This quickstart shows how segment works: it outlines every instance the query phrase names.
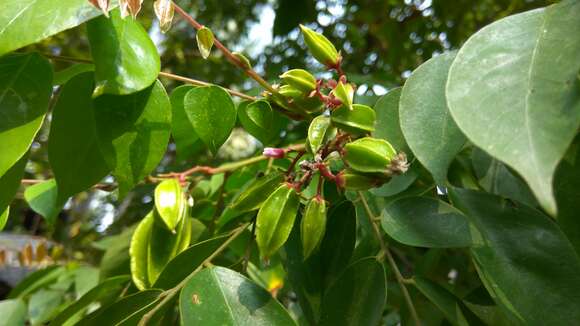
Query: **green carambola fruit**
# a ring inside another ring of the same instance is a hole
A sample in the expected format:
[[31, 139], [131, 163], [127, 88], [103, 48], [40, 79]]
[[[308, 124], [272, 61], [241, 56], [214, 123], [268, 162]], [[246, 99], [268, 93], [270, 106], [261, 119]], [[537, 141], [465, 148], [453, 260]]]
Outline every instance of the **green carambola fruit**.
[[299, 195], [293, 187], [289, 184], [283, 184], [276, 189], [266, 200], [263, 204], [258, 213], [256, 223], [256, 239], [261, 257], [268, 258], [272, 256], [287, 240], [293, 227], [300, 201]]
[[371, 133], [374, 129], [376, 117], [375, 111], [369, 106], [358, 104], [353, 104], [351, 110], [349, 107], [344, 105], [333, 111], [331, 115], [331, 121], [336, 127], [352, 134], [366, 134]]
[[316, 80], [314, 76], [307, 71], [303, 69], [292, 69], [279, 76], [286, 84], [305, 93], [309, 93], [316, 88]]
[[184, 218], [187, 207], [187, 199], [178, 180], [176, 179], [167, 179], [158, 184], [155, 190], [155, 206], [160, 217], [169, 231], [174, 231], [178, 223]]
[[266, 199], [268, 194], [271, 194], [274, 190], [278, 188], [284, 179], [284, 175], [279, 172], [273, 172], [269, 174], [256, 179], [243, 188], [233, 200], [231, 208], [241, 213], [258, 209]]
[[359, 172], [372, 173], [386, 173], [389, 164], [396, 154], [396, 151], [390, 143], [382, 139], [378, 139], [370, 137], [365, 137], [349, 143], [344, 147], [345, 151], [344, 159], [352, 169]]
[[349, 190], [356, 191], [361, 191], [366, 190], [377, 187], [384, 183], [388, 179], [384, 178], [380, 178], [374, 175], [371, 175], [359, 173], [351, 169], [347, 169], [340, 172], [337, 176], [336, 182], [339, 187]]
[[309, 201], [306, 207], [301, 223], [301, 236], [303, 251], [303, 258], [307, 259], [314, 251], [318, 247], [324, 236], [326, 225], [326, 217], [327, 211], [326, 202], [320, 197], [316, 196]]
[[332, 92], [332, 94], [342, 102], [343, 106], [345, 106], [349, 108], [349, 110], [353, 110], [353, 109], [354, 89], [351, 84], [347, 83], [342, 83], [344, 82], [340, 81], [339, 82]]
[[308, 144], [307, 148], [311, 153], [315, 153], [319, 150], [321, 146], [336, 135], [336, 128], [331, 126], [331, 122], [329, 117], [323, 115], [319, 115], [312, 120], [309, 127], [308, 132], [308, 138], [307, 140]]
[[333, 67], [337, 66], [340, 60], [340, 56], [338, 52], [332, 43], [324, 36], [308, 28], [303, 25], [299, 25], [301, 30], [306, 44], [309, 50], [315, 59], [321, 63], [329, 67]]

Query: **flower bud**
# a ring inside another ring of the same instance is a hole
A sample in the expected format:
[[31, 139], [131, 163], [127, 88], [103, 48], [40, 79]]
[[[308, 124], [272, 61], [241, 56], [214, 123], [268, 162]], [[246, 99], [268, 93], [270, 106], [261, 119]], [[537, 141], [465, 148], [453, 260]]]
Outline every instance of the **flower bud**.
[[360, 172], [371, 173], [380, 173], [389, 174], [389, 165], [397, 153], [390, 143], [382, 139], [378, 139], [370, 137], [365, 137], [350, 143], [346, 144], [344, 148], [345, 152], [344, 157], [345, 160], [353, 170]]
[[241, 53], [237, 52], [233, 52], [232, 54], [239, 62], [242, 68], [248, 70], [248, 69], [252, 69], [252, 66], [248, 58]]
[[280, 148], [276, 148], [266, 147], [263, 151], [263, 155], [267, 157], [272, 158], [280, 159], [285, 157], [285, 150]]
[[89, 0], [90, 3], [94, 6], [102, 11], [106, 17], [109, 17], [108, 13], [109, 11], [109, 0]]
[[352, 85], [349, 83], [344, 83], [340, 80], [337, 85], [332, 92], [333, 95], [342, 102], [343, 106], [347, 106], [351, 111], [353, 108], [354, 89]]
[[208, 28], [204, 26], [199, 30], [197, 31], [196, 36], [197, 45], [201, 55], [206, 60], [209, 56], [214, 43], [214, 36], [212, 31]]
[[340, 56], [333, 44], [323, 35], [314, 31], [303, 25], [299, 25], [301, 30], [306, 44], [309, 50], [316, 60], [322, 64], [330, 68], [339, 66], [340, 61]]
[[267, 194], [271, 193], [280, 186], [284, 179], [283, 173], [274, 172], [256, 179], [244, 186], [233, 200], [231, 208], [242, 213], [258, 209], [266, 199]]
[[329, 117], [322, 115], [318, 115], [320, 116], [315, 117], [310, 124], [308, 131], [308, 144], [307, 149], [311, 151], [312, 154], [317, 153], [321, 146], [336, 135], [336, 129], [331, 126], [331, 122]]
[[291, 86], [296, 89], [300, 90], [304, 93], [309, 93], [316, 88], [316, 80], [314, 76], [307, 71], [302, 69], [292, 69], [279, 76], [286, 84]]
[[141, 7], [143, 0], [119, 0], [119, 5], [121, 13], [121, 17], [124, 18], [131, 14], [131, 16], [135, 19], [141, 9]]
[[332, 123], [337, 127], [354, 135], [371, 133], [374, 129], [376, 117], [375, 111], [369, 106], [358, 104], [353, 104], [351, 109], [344, 105], [333, 111], [331, 115]]
[[156, 0], [154, 3], [154, 10], [156, 15], [159, 20], [161, 32], [163, 33], [167, 32], [171, 27], [172, 22], [174, 14], [174, 9], [172, 0]]
[[287, 240], [293, 227], [300, 203], [300, 197], [294, 188], [291, 184], [283, 184], [272, 193], [261, 206], [256, 219], [256, 241], [262, 258], [270, 258]]
[[304, 261], [314, 252], [314, 250], [318, 247], [324, 236], [326, 225], [326, 219], [327, 211], [326, 202], [321, 197], [317, 196], [309, 201], [304, 212], [301, 223], [301, 236]]
[[356, 191], [362, 191], [377, 187], [381, 185], [386, 181], [374, 175], [362, 174], [350, 169], [348, 169], [340, 172], [336, 177], [335, 181], [338, 187], [349, 190]]

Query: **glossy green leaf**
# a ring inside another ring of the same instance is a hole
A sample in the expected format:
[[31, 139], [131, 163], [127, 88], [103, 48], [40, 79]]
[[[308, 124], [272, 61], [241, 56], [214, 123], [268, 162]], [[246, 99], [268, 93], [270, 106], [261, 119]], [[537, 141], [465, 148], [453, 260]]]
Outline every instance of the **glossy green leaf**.
[[9, 206], [5, 208], [3, 212], [0, 213], [0, 230], [1, 232], [4, 228], [7, 222], [10, 210], [10, 208]]
[[405, 152], [408, 156], [412, 155], [405, 139], [400, 125], [399, 104], [402, 88], [399, 87], [391, 90], [379, 99], [374, 106], [374, 108], [376, 115], [376, 123], [374, 132], [372, 133], [373, 137], [381, 138], [390, 142], [394, 146], [396, 150]]
[[161, 83], [157, 81], [154, 85], [140, 92], [127, 96], [104, 95], [98, 97], [95, 101], [95, 116], [99, 146], [119, 185], [119, 192], [122, 197], [137, 183], [150, 174], [162, 159], [168, 145], [170, 134], [171, 112], [171, 105], [167, 95]]
[[53, 85], [55, 86], [59, 85], [63, 85], [70, 81], [70, 80], [78, 75], [82, 74], [86, 72], [90, 72], [94, 71], [94, 65], [89, 63], [78, 63], [70, 66], [64, 69], [55, 72], [54, 74]]
[[512, 319], [512, 323], [528, 325], [564, 325], [573, 324], [580, 319], [580, 310], [574, 308], [580, 306], [580, 273], [580, 260], [570, 243], [554, 221], [536, 210], [521, 204], [513, 205], [497, 196], [465, 189], [453, 188], [450, 192], [453, 203], [462, 210], [482, 235], [482, 240], [474, 243], [471, 250], [475, 265], [482, 281], [494, 299]]
[[148, 273], [149, 253], [149, 248], [152, 231], [155, 221], [153, 213], [151, 212], [141, 221], [135, 230], [131, 239], [129, 253], [131, 258], [130, 262], [132, 278], [134, 283], [138, 289], [143, 290], [150, 287], [151, 284]]
[[404, 174], [392, 177], [389, 181], [380, 187], [369, 190], [373, 195], [381, 197], [387, 197], [396, 195], [406, 190], [416, 181], [418, 177], [418, 173], [412, 168]]
[[[149, 242], [147, 246], [148, 256], [147, 268], [149, 284], [153, 284], [156, 280], [167, 264], [175, 255], [182, 250], [180, 241], [183, 235], [184, 231], [189, 231], [189, 236], [191, 236], [191, 227], [189, 222], [189, 218], [183, 218], [177, 226], [175, 232], [168, 231], [166, 226], [165, 226], [156, 212], [152, 212], [155, 220], [152, 227]], [[188, 236], [186, 247], [189, 245], [189, 238]]]
[[43, 269], [38, 270], [30, 274], [25, 278], [18, 283], [16, 287], [11, 290], [7, 297], [9, 299], [22, 298], [53, 282], [57, 279], [66, 271], [66, 267], [54, 265]]
[[238, 117], [242, 126], [243, 126], [245, 130], [264, 144], [270, 143], [275, 136], [278, 136], [279, 132], [279, 118], [267, 101], [263, 100], [259, 100], [257, 101], [241, 103], [238, 109]]
[[24, 325], [27, 317], [27, 307], [25, 302], [21, 299], [14, 299], [10, 300], [4, 300], [0, 301], [0, 316], [2, 316], [2, 322], [8, 325], [13, 325], [15, 326]]
[[566, 155], [560, 164], [556, 173], [555, 182], [555, 193], [558, 205], [558, 212], [557, 221], [561, 228], [575, 248], [578, 255], [580, 255], [580, 223], [579, 214], [580, 182], [580, 137], [577, 136], [577, 140], [569, 149]]
[[64, 298], [62, 292], [58, 290], [46, 289], [41, 289], [33, 294], [32, 293], [28, 301], [28, 312], [29, 320], [32, 325], [41, 325], [49, 321], [51, 318], [57, 311]]
[[95, 95], [106, 94], [126, 95], [137, 92], [149, 87], [156, 79], [160, 70], [160, 59], [155, 46], [142, 26], [134, 19], [122, 19], [119, 10], [117, 9], [110, 12], [110, 18], [102, 16], [90, 21], [87, 25], [87, 31], [92, 55], [95, 65], [95, 72], [96, 82]]
[[[48, 61], [36, 53], [20, 53], [6, 56], [0, 58], [0, 154], [0, 176], [4, 175], [28, 150], [44, 119], [52, 91], [52, 67]], [[1, 17], [5, 17], [3, 12]], [[2, 32], [0, 27], [0, 36]]]
[[197, 152], [200, 147], [201, 142], [194, 129], [185, 111], [184, 102], [185, 96], [189, 90], [193, 89], [194, 87], [190, 85], [182, 85], [173, 90], [170, 96], [170, 100], [172, 107], [172, 137], [175, 143], [178, 156], [184, 158], [188, 158]]
[[155, 206], [158, 214], [164, 224], [170, 231], [174, 231], [177, 225], [185, 216], [187, 209], [187, 200], [181, 186], [180, 182], [177, 179], [173, 178], [160, 182], [155, 189]]
[[104, 281], [86, 293], [80, 298], [58, 314], [50, 323], [51, 326], [55, 326], [69, 324], [70, 320], [72, 320], [76, 314], [88, 308], [92, 304], [110, 300], [111, 296], [117, 298], [130, 280], [129, 276], [124, 275], [111, 278]]
[[400, 98], [400, 126], [406, 140], [415, 157], [429, 170], [439, 184], [444, 184], [446, 180], [448, 167], [465, 142], [465, 138], [451, 117], [446, 103], [445, 87], [449, 69], [455, 57], [456, 52], [450, 52], [436, 57], [426, 62], [414, 71], [403, 87]]
[[63, 201], [59, 202], [57, 201], [58, 191], [57, 185], [55, 179], [51, 179], [34, 185], [27, 187], [24, 193], [24, 196], [27, 202], [34, 211], [44, 217], [49, 224], [54, 224], [57, 216], [65, 202]]
[[28, 152], [18, 160], [4, 175], [0, 176], [0, 189], [2, 189], [2, 192], [0, 192], [0, 210], [3, 210], [9, 206], [17, 192], [20, 186], [21, 180], [24, 173], [25, 167], [28, 160]]
[[262, 257], [267, 258], [276, 252], [286, 241], [293, 227], [294, 223], [300, 203], [300, 197], [294, 188], [287, 184], [283, 184], [271, 194], [268, 197], [259, 210], [256, 220], [256, 241]]
[[172, 288], [184, 279], [197, 268], [201, 266], [203, 262], [221, 246], [228, 238], [228, 236], [220, 236], [208, 240], [197, 243], [179, 254], [168, 263], [155, 282], [152, 288], [168, 289]]
[[102, 14], [102, 12], [98, 10], [86, 0], [60, 0], [56, 6], [53, 0], [6, 0], [2, 2], [2, 15], [0, 15], [0, 56], [29, 44], [35, 43], [59, 32], [79, 25], [92, 18]]
[[49, 161], [58, 186], [58, 200], [62, 202], [67, 198], [96, 184], [109, 173], [109, 168], [99, 149], [93, 111], [92, 93], [94, 86], [94, 74], [89, 72], [78, 75], [72, 79], [62, 87], [53, 111], [48, 148]]
[[203, 270], [190, 279], [182, 290], [180, 296], [180, 307], [181, 321], [184, 326], [193, 325], [223, 325], [240, 326], [249, 325], [296, 325], [286, 310], [265, 290], [240, 274], [222, 267], [211, 267]]
[[390, 236], [397, 241], [407, 245], [432, 248], [442, 248], [467, 247], [471, 245], [473, 241], [468, 220], [460, 211], [446, 203], [437, 199], [429, 197], [404, 197], [388, 204], [384, 209], [381, 216], [381, 224], [384, 231]]
[[324, 296], [322, 302], [320, 325], [350, 325], [354, 326], [363, 325], [379, 325], [387, 297], [387, 282], [383, 266], [374, 258], [365, 258], [350, 265], [333, 284], [327, 291]]
[[264, 194], [270, 194], [279, 187], [284, 180], [284, 175], [279, 172], [272, 172], [270, 174], [256, 178], [248, 182], [238, 193], [232, 202], [231, 208], [239, 212], [246, 212], [258, 209], [267, 198]]
[[[111, 305], [101, 308], [79, 321], [78, 325], [89, 326], [118, 325], [126, 325], [128, 324], [135, 325], [142, 315], [152, 308], [152, 304], [158, 299], [162, 292], [159, 290], [145, 290], [122, 298], [118, 301]], [[134, 323], [128, 320], [135, 321]]]
[[204, 87], [198, 87], [191, 90], [186, 94], [184, 102], [186, 113], [197, 134], [214, 155], [227, 139], [232, 131], [236, 121], [236, 110], [233, 102], [229, 94], [223, 88], [216, 86], [208, 86]]
[[351, 109], [346, 106], [342, 106], [339, 108], [332, 111], [331, 120], [336, 127], [353, 134], [365, 134], [373, 132], [375, 130], [376, 114], [372, 108], [368, 106], [360, 104], [354, 104]]
[[468, 138], [476, 145], [513, 168], [527, 181], [543, 208], [551, 214], [556, 216], [556, 205], [552, 187], [554, 171], [577, 132], [580, 125], [580, 90], [577, 76], [580, 66], [578, 55], [580, 48], [580, 39], [570, 32], [580, 29], [580, 4], [576, 1], [563, 1], [544, 10], [535, 10], [505, 18], [486, 27], [470, 38], [460, 51], [450, 71], [447, 92], [449, 106], [454, 119]]
[[538, 205], [534, 197], [527, 184], [511, 171], [507, 166], [489, 155], [479, 148], [474, 148], [472, 152], [471, 159], [474, 172], [480, 186], [488, 192], [516, 200], [531, 206]]

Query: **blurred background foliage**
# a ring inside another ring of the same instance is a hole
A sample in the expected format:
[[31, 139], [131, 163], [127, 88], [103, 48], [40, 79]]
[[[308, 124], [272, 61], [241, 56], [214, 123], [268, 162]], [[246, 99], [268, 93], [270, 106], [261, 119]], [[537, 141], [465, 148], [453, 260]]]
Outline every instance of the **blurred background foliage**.
[[[382, 0], [345, 0], [327, 1], [305, 0], [182, 0], [176, 2], [209, 28], [232, 50], [244, 52], [251, 60], [256, 70], [274, 84], [278, 75], [288, 69], [306, 67], [321, 76], [326, 72], [308, 56], [298, 30], [298, 24], [303, 23], [326, 35], [342, 51], [344, 58], [344, 69], [353, 82], [358, 84], [358, 101], [371, 104], [391, 88], [401, 84], [414, 68], [434, 55], [457, 48], [474, 32], [493, 21], [514, 13], [545, 6], [554, 1], [544, 0]], [[79, 260], [97, 265], [102, 258], [104, 249], [114, 247], [112, 235], [128, 236], [126, 230], [145, 215], [152, 205], [152, 185], [141, 185], [120, 202], [115, 194], [99, 191], [86, 192], [76, 196], [68, 202], [55, 225], [50, 226], [23, 201], [22, 188], [12, 206], [6, 232], [42, 236], [62, 245], [64, 257], [70, 260]], [[152, 1], [146, 0], [139, 18], [158, 47], [164, 71], [211, 82], [257, 95], [260, 91], [256, 84], [230, 65], [216, 49], [208, 60], [203, 60], [195, 46], [195, 31], [176, 16], [173, 27], [167, 34], [161, 34], [153, 13]], [[158, 171], [177, 171], [196, 164], [219, 165], [223, 159], [252, 155], [261, 146], [240, 130], [234, 140], [228, 143], [217, 158], [213, 159], [200, 147], [195, 156], [176, 159], [175, 147], [170, 148]], [[62, 33], [26, 49], [79, 58], [91, 58], [84, 26], [76, 29]], [[49, 127], [47, 122], [33, 145], [25, 179], [46, 179], [51, 177], [46, 150], [46, 144]], [[419, 255], [432, 266], [432, 261], [446, 260], [448, 265], [468, 267], [467, 256], [454, 253], [445, 254], [445, 250], [432, 250], [427, 253], [407, 247], [401, 258]], [[215, 190], [212, 186], [221, 180], [210, 180], [198, 190], [202, 195], [199, 215], [211, 214]], [[305, 125], [291, 122], [279, 142], [287, 143], [304, 136]], [[257, 171], [243, 171], [229, 180], [229, 186], [234, 188], [245, 180], [243, 174], [250, 175]], [[126, 248], [119, 248], [107, 255], [128, 255]], [[163, 80], [169, 90], [180, 85], [173, 81]], [[69, 64], [56, 61], [55, 70], [66, 68]]]

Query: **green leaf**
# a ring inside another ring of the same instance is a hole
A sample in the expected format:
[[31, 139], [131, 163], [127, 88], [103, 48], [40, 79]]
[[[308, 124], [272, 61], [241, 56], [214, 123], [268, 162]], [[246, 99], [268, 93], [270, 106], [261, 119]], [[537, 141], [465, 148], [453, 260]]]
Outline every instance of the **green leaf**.
[[580, 310], [574, 308], [580, 306], [580, 273], [580, 261], [572, 246], [558, 227], [551, 219], [536, 210], [521, 204], [513, 205], [497, 196], [465, 189], [454, 188], [449, 190], [452, 200], [469, 218], [471, 223], [478, 229], [482, 236], [482, 241], [475, 242], [471, 249], [475, 266], [482, 281], [494, 299], [512, 319], [512, 324], [537, 325], [568, 325], [580, 320]]
[[10, 209], [9, 205], [8, 208], [7, 206], [1, 214], [0, 212], [0, 230], [1, 232], [4, 228], [7, 222], [9, 214]]
[[74, 77], [62, 87], [53, 111], [50, 134], [48, 145], [48, 155], [50, 164], [58, 186], [58, 201], [63, 202], [69, 197], [92, 186], [97, 183], [109, 173], [108, 165], [99, 150], [93, 110], [93, 101], [91, 96], [94, 86], [93, 73], [84, 73]]
[[399, 87], [392, 90], [380, 98], [379, 98], [374, 107], [376, 118], [375, 131], [371, 134], [376, 138], [381, 138], [391, 143], [397, 151], [404, 151], [407, 155], [412, 154], [407, 144], [400, 126], [399, 108], [399, 104], [402, 88]]
[[202, 58], [207, 59], [209, 56], [214, 43], [214, 36], [212, 31], [204, 26], [196, 32], [196, 39], [198, 48]]
[[2, 316], [2, 322], [8, 325], [24, 325], [27, 317], [27, 307], [25, 302], [21, 299], [14, 299], [10, 300], [4, 300], [0, 301], [0, 316]]
[[185, 110], [184, 103], [185, 96], [189, 90], [193, 89], [194, 87], [190, 85], [182, 85], [173, 90], [170, 96], [170, 100], [172, 107], [172, 127], [171, 127], [173, 139], [175, 143], [178, 157], [185, 158], [190, 158], [199, 150], [201, 142], [193, 127], [192, 123], [190, 122]]
[[200, 266], [212, 254], [228, 239], [227, 235], [214, 238], [195, 244], [172, 259], [165, 267], [153, 285], [154, 288], [169, 289], [175, 286]]
[[322, 302], [320, 325], [350, 325], [354, 326], [363, 325], [377, 325], [380, 323], [387, 297], [386, 287], [387, 283], [384, 267], [374, 258], [365, 258], [350, 265], [325, 293]]
[[197, 134], [210, 150], [215, 155], [220, 147], [226, 141], [235, 125], [236, 119], [236, 110], [233, 102], [230, 96], [223, 88], [216, 86], [206, 86], [192, 89], [186, 94], [184, 102], [185, 106], [185, 111]]
[[580, 50], [580, 39], [570, 32], [580, 29], [580, 3], [576, 1], [565, 1], [542, 10], [535, 10], [505, 18], [486, 27], [470, 38], [460, 51], [450, 71], [447, 92], [449, 106], [454, 119], [468, 138], [476, 145], [513, 168], [527, 181], [542, 207], [552, 215], [556, 215], [556, 205], [552, 187], [554, 171], [577, 132], [580, 125], [580, 90], [576, 76], [580, 68], [578, 57]]
[[142, 219], [132, 236], [130, 244], [129, 253], [131, 258], [130, 262], [132, 278], [134, 283], [139, 290], [143, 290], [149, 288], [151, 284], [148, 273], [149, 256], [149, 249], [152, 231], [155, 221], [153, 212], [150, 212], [146, 217]]
[[[79, 321], [78, 325], [89, 326], [117, 325], [126, 324], [129, 320], [133, 321], [136, 317], [140, 317], [152, 308], [152, 304], [157, 301], [162, 292], [159, 290], [145, 290], [122, 298], [113, 304], [99, 309]], [[137, 323], [132, 323], [130, 324], [134, 325]]]
[[419, 177], [417, 172], [412, 168], [404, 174], [392, 177], [391, 180], [386, 183], [380, 187], [376, 188], [370, 189], [370, 191], [373, 195], [381, 197], [388, 197], [396, 195], [404, 191], [410, 187], [415, 181]]
[[24, 279], [19, 282], [10, 292], [7, 297], [9, 299], [22, 298], [53, 282], [59, 278], [66, 270], [66, 268], [62, 266], [58, 266], [54, 265], [43, 269], [38, 270], [30, 274]]
[[279, 135], [280, 126], [279, 125], [280, 117], [277, 116], [268, 102], [264, 100], [257, 100], [259, 101], [247, 102], [242, 102], [238, 108], [238, 116], [241, 124], [245, 130], [264, 144], [269, 144], [272, 140], [274, 138]]
[[24, 197], [32, 209], [37, 213], [43, 216], [49, 224], [54, 225], [56, 218], [64, 205], [64, 201], [57, 202], [58, 190], [55, 178], [27, 187], [24, 193]]
[[2, 3], [2, 15], [0, 15], [0, 56], [29, 44], [35, 43], [59, 32], [79, 25], [92, 18], [103, 14], [93, 6], [87, 0], [60, 0], [56, 6], [53, 0], [4, 0]]
[[[13, 54], [0, 58], [0, 154], [0, 176], [2, 176], [27, 152], [44, 119], [52, 91], [52, 68], [49, 62], [38, 54], [32, 53], [28, 54]], [[0, 17], [6, 17], [5, 7]]]
[[8, 207], [12, 201], [18, 190], [20, 186], [21, 181], [28, 159], [28, 153], [27, 153], [19, 159], [3, 176], [0, 176], [0, 189], [2, 189], [2, 192], [0, 192], [0, 211], [1, 211]]
[[444, 202], [434, 198], [426, 197], [404, 197], [388, 204], [383, 210], [381, 218], [381, 224], [385, 232], [391, 237], [397, 241], [407, 245], [414, 246], [432, 248], [442, 248], [467, 247], [471, 245], [473, 241], [468, 220], [460, 211]]
[[53, 86], [57, 86], [66, 84], [68, 82], [73, 78], [81, 74], [86, 72], [90, 72], [94, 71], [94, 65], [87, 63], [77, 63], [79, 64], [74, 64], [64, 69], [58, 71], [54, 73]]
[[130, 281], [130, 277], [126, 275], [111, 278], [104, 281], [86, 293], [80, 298], [58, 314], [51, 322], [50, 325], [53, 326], [68, 324], [69, 320], [73, 319], [76, 314], [83, 311], [88, 308], [91, 304], [109, 301], [113, 297], [116, 299], [127, 285], [127, 282]]
[[41, 325], [50, 320], [57, 310], [64, 298], [63, 294], [60, 290], [45, 289], [41, 289], [31, 295], [28, 302], [28, 314], [31, 325]]
[[119, 185], [119, 193], [122, 198], [133, 186], [151, 173], [164, 156], [170, 137], [171, 107], [168, 97], [161, 83], [158, 81], [150, 87], [140, 92], [127, 96], [104, 95], [98, 97], [95, 101], [95, 116], [99, 146]]
[[566, 155], [560, 164], [556, 173], [555, 180], [555, 193], [558, 205], [558, 212], [557, 221], [563, 231], [574, 246], [578, 255], [580, 255], [580, 220], [578, 217], [578, 213], [580, 193], [580, 136], [576, 141], [569, 149]]
[[417, 159], [429, 170], [439, 184], [445, 184], [448, 168], [456, 154], [460, 151], [466, 139], [451, 117], [446, 103], [445, 87], [449, 69], [455, 57], [455, 52], [450, 52], [436, 57], [426, 62], [414, 71], [403, 87], [400, 98], [400, 126], [408, 145]]
[[330, 139], [334, 138], [336, 134], [336, 129], [331, 126], [331, 122], [330, 117], [323, 115], [319, 115], [312, 120], [310, 124], [308, 129], [307, 148], [313, 154], [317, 153], [320, 148]]
[[126, 95], [140, 91], [150, 86], [156, 79], [160, 71], [160, 59], [155, 46], [142, 26], [134, 19], [122, 19], [119, 10], [116, 9], [110, 12], [110, 18], [102, 16], [90, 21], [87, 25], [87, 31], [92, 55], [95, 65], [95, 72], [96, 82], [95, 95], [107, 94]]
[[167, 229], [173, 232], [178, 224], [185, 216], [187, 209], [187, 201], [186, 199], [180, 183], [177, 179], [173, 178], [160, 182], [155, 189], [155, 205], [157, 212]]
[[531, 206], [536, 206], [537, 202], [526, 183], [511, 172], [504, 164], [490, 156], [482, 150], [478, 148], [474, 148], [472, 152], [471, 159], [474, 173], [478, 180], [479, 185], [485, 190], [490, 193], [500, 195], [504, 197], [513, 199]]
[[229, 325], [233, 326], [256, 325], [296, 325], [286, 310], [265, 290], [240, 274], [222, 267], [211, 267], [203, 270], [190, 279], [183, 288], [180, 295], [180, 305], [181, 321], [183, 325]]

